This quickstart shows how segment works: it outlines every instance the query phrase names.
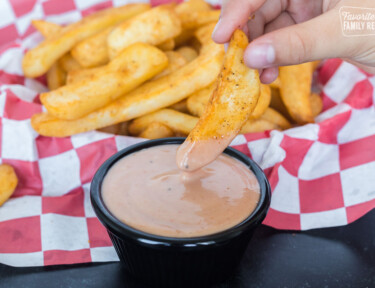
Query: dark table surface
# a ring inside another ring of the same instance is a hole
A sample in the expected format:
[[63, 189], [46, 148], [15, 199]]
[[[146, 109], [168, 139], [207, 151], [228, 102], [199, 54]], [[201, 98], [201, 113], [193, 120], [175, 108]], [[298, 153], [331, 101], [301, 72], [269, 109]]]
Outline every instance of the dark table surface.
[[[339, 288], [352, 287], [356, 288], [375, 287], [375, 210], [356, 222], [343, 227], [316, 230], [298, 233], [286, 231], [278, 231], [265, 226], [260, 227], [256, 232], [252, 241], [234, 278], [214, 288], [274, 288], [281, 287], [290, 288], [294, 287], [303, 288]], [[145, 288], [122, 271], [120, 264], [116, 263], [73, 265], [30, 268], [16, 268], [0, 265], [0, 288], [24, 288], [83, 287], [103, 287], [114, 288], [118, 287], [135, 288]]]

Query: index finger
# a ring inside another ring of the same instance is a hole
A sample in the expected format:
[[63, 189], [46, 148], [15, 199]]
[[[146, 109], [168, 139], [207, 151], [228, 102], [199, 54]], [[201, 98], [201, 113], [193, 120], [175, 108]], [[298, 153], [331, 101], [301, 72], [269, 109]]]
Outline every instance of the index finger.
[[259, 9], [267, 0], [224, 0], [221, 11], [221, 16], [217, 24], [213, 33], [212, 38], [215, 42], [220, 44], [228, 42], [230, 40], [231, 36], [236, 29], [242, 29], [245, 24], [248, 20], [250, 15]]

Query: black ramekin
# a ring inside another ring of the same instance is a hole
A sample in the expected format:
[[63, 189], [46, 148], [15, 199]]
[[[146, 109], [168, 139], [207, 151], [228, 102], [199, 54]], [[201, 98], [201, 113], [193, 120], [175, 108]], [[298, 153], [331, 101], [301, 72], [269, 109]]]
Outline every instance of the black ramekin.
[[[157, 145], [180, 144], [186, 139], [183, 138], [166, 138], [142, 142], [131, 146], [120, 151], [108, 159], [99, 169], [94, 176], [91, 186], [91, 201], [96, 214], [101, 222], [105, 226], [120, 259], [128, 271], [137, 278], [153, 287], [207, 287], [211, 284], [222, 281], [233, 274], [241, 259], [256, 227], [260, 225], [267, 213], [270, 203], [270, 187], [266, 176], [256, 163], [242, 153], [229, 147], [223, 152], [241, 161], [255, 174], [260, 185], [261, 194], [259, 203], [253, 213], [242, 222], [227, 230], [211, 235], [189, 238], [180, 238], [166, 237], [149, 234], [135, 229], [121, 222], [110, 213], [104, 204], [101, 194], [101, 188], [104, 177], [114, 163], [132, 153]], [[131, 181], [131, 179], [124, 179], [124, 181]]]

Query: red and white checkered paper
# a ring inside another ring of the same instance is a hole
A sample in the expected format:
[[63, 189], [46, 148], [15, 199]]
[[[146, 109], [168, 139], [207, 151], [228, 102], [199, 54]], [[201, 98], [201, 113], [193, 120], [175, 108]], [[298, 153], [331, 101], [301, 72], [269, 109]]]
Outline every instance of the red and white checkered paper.
[[[89, 198], [90, 181], [98, 167], [110, 156], [125, 147], [142, 140], [136, 138], [112, 135], [98, 132], [91, 132], [64, 138], [51, 138], [38, 135], [30, 126], [30, 117], [43, 109], [38, 99], [38, 93], [46, 90], [44, 78], [34, 79], [25, 79], [22, 72], [21, 63], [24, 51], [36, 45], [43, 38], [29, 25], [32, 19], [44, 19], [63, 24], [75, 21], [91, 12], [108, 6], [125, 4], [128, 0], [103, 1], [75, 0], [0, 0], [0, 88], [0, 161], [14, 166], [20, 180], [14, 196], [0, 208], [0, 263], [16, 266], [32, 266], [118, 260], [107, 234], [93, 212]], [[281, 132], [276, 131], [238, 136], [231, 145], [250, 156], [265, 169], [273, 190], [271, 207], [264, 224], [280, 229], [304, 230], [308, 229], [344, 225], [354, 221], [375, 207], [375, 192], [373, 184], [375, 173], [375, 127], [374, 94], [375, 78], [340, 60], [327, 60], [319, 70], [317, 79], [322, 91], [325, 112], [316, 118], [316, 123]], [[158, 4], [167, 0], [157, 0]]]

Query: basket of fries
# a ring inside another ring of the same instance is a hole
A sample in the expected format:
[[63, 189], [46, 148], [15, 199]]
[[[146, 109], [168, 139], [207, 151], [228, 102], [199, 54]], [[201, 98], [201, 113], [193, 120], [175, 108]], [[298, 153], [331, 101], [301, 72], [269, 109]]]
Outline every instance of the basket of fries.
[[[66, 1], [73, 5], [58, 5], [53, 1], [37, 2], [23, 0], [31, 6], [22, 10], [19, 4], [9, 4], [16, 18], [0, 22], [0, 33], [6, 33], [0, 55], [0, 149], [0, 206], [0, 234], [11, 230], [10, 236], [0, 237], [0, 262], [17, 266], [29, 266], [116, 260], [116, 256], [108, 238], [93, 212], [88, 198], [90, 182], [96, 169], [110, 156], [128, 145], [147, 139], [189, 135], [210, 110], [216, 117], [210, 131], [234, 129], [239, 133], [230, 144], [251, 157], [265, 170], [273, 190], [271, 209], [264, 223], [276, 228], [301, 230], [349, 224], [375, 207], [375, 195], [369, 190], [371, 176], [375, 171], [375, 153], [369, 152], [375, 142], [375, 134], [373, 97], [374, 77], [339, 59], [333, 59], [280, 68], [278, 80], [268, 85], [260, 83], [257, 71], [253, 72], [246, 89], [239, 86], [234, 75], [225, 74], [223, 63], [225, 53], [224, 46], [212, 42], [211, 35], [221, 12], [202, 0], [191, 0], [181, 3], [157, 3], [162, 5], [138, 3], [113, 6], [102, 0], [95, 6], [87, 1]], [[243, 39], [234, 43], [242, 52], [248, 42]], [[26, 22], [25, 14], [30, 20], [22, 29], [15, 24]], [[240, 62], [229, 71], [241, 71]], [[15, 242], [11, 240], [14, 233], [22, 235]], [[236, 121], [240, 118], [241, 125], [229, 126]], [[241, 112], [251, 106], [251, 114]], [[224, 109], [217, 109], [214, 103], [218, 102]], [[20, 253], [25, 261], [18, 261]], [[222, 97], [215, 101], [218, 92]], [[33, 231], [24, 227], [36, 227]]]

